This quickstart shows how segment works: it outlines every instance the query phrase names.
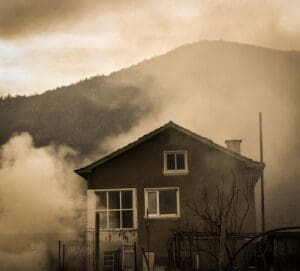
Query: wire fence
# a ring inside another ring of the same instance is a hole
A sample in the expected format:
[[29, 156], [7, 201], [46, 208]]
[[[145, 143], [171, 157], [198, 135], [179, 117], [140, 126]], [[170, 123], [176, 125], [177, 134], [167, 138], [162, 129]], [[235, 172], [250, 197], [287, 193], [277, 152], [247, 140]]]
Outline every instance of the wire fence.
[[86, 271], [89, 263], [89, 257], [92, 264], [93, 260], [93, 256], [94, 246], [93, 242], [87, 240], [88, 235], [93, 235], [94, 233], [84, 231], [80, 232], [47, 234], [0, 234], [0, 270], [11, 271]]

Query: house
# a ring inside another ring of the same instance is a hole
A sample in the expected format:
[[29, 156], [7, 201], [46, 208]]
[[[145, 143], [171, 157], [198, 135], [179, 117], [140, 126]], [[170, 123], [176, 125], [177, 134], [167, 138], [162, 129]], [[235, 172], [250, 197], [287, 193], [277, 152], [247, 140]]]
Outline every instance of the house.
[[[196, 223], [199, 219], [192, 215], [186, 202], [193, 199], [199, 199], [204, 188], [213, 192], [221, 179], [226, 182], [232, 179], [232, 173], [238, 177], [239, 185], [250, 187], [249, 198], [249, 210], [247, 214], [244, 232], [255, 232], [256, 228], [254, 193], [254, 186], [260, 177], [264, 164], [240, 155], [240, 146], [241, 140], [226, 140], [227, 148], [223, 147], [172, 122], [170, 122], [143, 136], [134, 142], [82, 168], [74, 171], [87, 180], [87, 228], [93, 232], [88, 235], [88, 241], [95, 243], [95, 250], [90, 252], [95, 256], [89, 260], [90, 270], [110, 270], [121, 266], [125, 269], [132, 270], [135, 263], [139, 266], [139, 270], [145, 269], [145, 264], [154, 265], [158, 268], [162, 268], [167, 265], [168, 261], [167, 243], [173, 231], [184, 225]], [[213, 197], [212, 204], [217, 201]], [[133, 256], [136, 250], [137, 258]]]

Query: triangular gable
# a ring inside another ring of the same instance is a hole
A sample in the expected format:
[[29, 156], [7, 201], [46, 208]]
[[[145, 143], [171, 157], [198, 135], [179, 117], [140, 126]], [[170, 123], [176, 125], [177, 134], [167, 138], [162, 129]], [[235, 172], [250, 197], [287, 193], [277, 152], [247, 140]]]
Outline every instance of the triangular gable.
[[208, 145], [211, 147], [244, 163], [249, 167], [259, 168], [264, 169], [264, 163], [258, 162], [249, 158], [236, 153], [229, 150], [222, 146], [215, 143], [211, 140], [201, 136], [183, 127], [178, 125], [171, 121], [164, 125], [139, 138], [135, 141], [115, 151], [92, 163], [82, 168], [75, 170], [75, 172], [81, 176], [91, 173], [95, 168], [112, 159], [137, 146], [141, 144], [169, 128], [173, 128], [188, 136], [189, 136], [204, 144]]

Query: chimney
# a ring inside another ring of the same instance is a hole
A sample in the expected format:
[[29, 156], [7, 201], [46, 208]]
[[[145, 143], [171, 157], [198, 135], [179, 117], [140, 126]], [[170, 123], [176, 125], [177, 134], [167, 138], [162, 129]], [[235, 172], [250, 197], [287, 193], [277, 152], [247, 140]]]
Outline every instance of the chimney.
[[241, 144], [242, 140], [240, 139], [233, 139], [229, 140], [225, 140], [225, 143], [227, 147], [227, 149], [238, 154], [241, 154]]

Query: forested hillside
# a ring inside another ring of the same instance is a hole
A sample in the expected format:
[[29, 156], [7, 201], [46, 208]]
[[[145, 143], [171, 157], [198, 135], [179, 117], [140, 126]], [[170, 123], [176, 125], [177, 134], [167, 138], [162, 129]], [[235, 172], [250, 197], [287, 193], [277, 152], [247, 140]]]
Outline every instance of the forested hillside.
[[107, 136], [121, 133], [127, 130], [135, 124], [138, 119], [150, 110], [150, 105], [149, 101], [143, 99], [143, 94], [140, 89], [129, 85], [125, 85], [118, 86], [108, 83], [105, 77], [101, 76], [85, 80], [70, 86], [64, 87], [38, 95], [27, 97], [18, 96], [13, 98], [9, 97], [0, 101], [0, 116], [1, 130], [0, 139], [1, 143], [5, 142], [13, 133], [24, 131], [29, 132], [33, 137], [35, 142], [38, 146], [52, 143], [65, 144], [85, 153], [89, 153], [99, 142], [99, 141]]

